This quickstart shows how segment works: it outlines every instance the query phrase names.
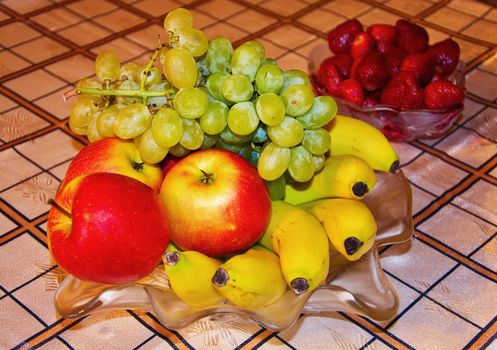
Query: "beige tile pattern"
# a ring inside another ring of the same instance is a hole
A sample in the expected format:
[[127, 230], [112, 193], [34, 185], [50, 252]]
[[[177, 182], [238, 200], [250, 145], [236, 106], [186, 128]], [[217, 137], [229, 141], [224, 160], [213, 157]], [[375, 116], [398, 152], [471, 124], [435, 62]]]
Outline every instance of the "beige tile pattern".
[[[481, 348], [497, 350], [497, 340], [492, 340], [496, 329], [497, 271], [497, 59], [497, 9], [484, 1], [470, 0], [449, 0], [441, 4], [436, 0], [160, 0], [2, 0], [0, 4], [0, 321], [0, 348], [75, 349], [264, 349], [451, 349]], [[393, 144], [404, 172], [411, 184], [414, 238], [406, 243], [393, 245], [380, 253], [380, 260], [388, 279], [400, 296], [398, 313], [392, 320], [380, 321], [334, 312], [302, 317], [289, 329], [276, 334], [251, 322], [233, 323], [233, 316], [204, 319], [176, 332], [161, 327], [152, 314], [122, 310], [95, 314], [78, 321], [60, 319], [53, 305], [58, 270], [53, 264], [47, 245], [47, 199], [53, 196], [72, 159], [85, 144], [84, 139], [71, 133], [68, 127], [68, 113], [76, 98], [64, 101], [61, 96], [80, 79], [94, 74], [94, 57], [105, 48], [115, 51], [122, 62], [133, 61], [146, 64], [159, 40], [163, 43], [168, 39], [162, 25], [167, 12], [184, 4], [193, 11], [196, 28], [201, 28], [209, 38], [226, 36], [237, 45], [248, 39], [258, 39], [264, 44], [267, 57], [276, 58], [281, 69], [307, 69], [307, 61], [313, 47], [326, 43], [327, 32], [348, 18], [357, 18], [366, 26], [376, 23], [395, 23], [399, 18], [413, 19], [427, 28], [431, 44], [452, 37], [461, 47], [461, 60], [467, 64], [465, 72], [467, 94], [463, 114], [451, 130], [440, 137]]]

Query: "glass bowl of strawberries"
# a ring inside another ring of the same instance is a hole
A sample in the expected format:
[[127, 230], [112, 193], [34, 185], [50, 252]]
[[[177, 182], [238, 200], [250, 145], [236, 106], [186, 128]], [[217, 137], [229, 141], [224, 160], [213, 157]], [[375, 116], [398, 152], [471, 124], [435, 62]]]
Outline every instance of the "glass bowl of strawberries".
[[459, 44], [450, 38], [429, 46], [429, 35], [423, 27], [402, 19], [397, 21], [395, 25], [383, 24], [374, 24], [366, 28], [356, 19], [350, 19], [340, 24], [328, 33], [328, 43], [314, 47], [309, 56], [309, 71], [316, 94], [333, 96], [337, 102], [341, 114], [352, 116], [365, 121], [377, 127], [392, 141], [407, 141], [422, 138], [431, 138], [440, 136], [450, 129], [462, 112], [465, 92], [464, 65], [459, 59], [460, 53]]

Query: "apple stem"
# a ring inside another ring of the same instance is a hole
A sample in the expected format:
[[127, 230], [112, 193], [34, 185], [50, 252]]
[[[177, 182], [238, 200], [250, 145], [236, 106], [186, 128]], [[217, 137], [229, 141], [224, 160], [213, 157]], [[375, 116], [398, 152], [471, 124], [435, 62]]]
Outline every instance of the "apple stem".
[[214, 182], [214, 175], [211, 173], [209, 173], [201, 169], [200, 169], [203, 174], [203, 175], [200, 180], [202, 183], [206, 184], [210, 184]]
[[54, 199], [50, 198], [47, 203], [48, 204], [54, 207], [59, 211], [66, 216], [70, 218], [72, 218], [72, 217], [71, 213], [66, 210], [59, 205]]
[[180, 260], [180, 256], [178, 252], [174, 252], [166, 252], [164, 255], [164, 260], [167, 265], [172, 266], [176, 265], [179, 261]]
[[138, 162], [132, 161], [131, 164], [133, 169], [139, 171], [141, 171], [143, 169], [144, 163], [142, 162]]
[[226, 270], [222, 268], [218, 268], [212, 278], [211, 282], [215, 285], [219, 287], [225, 286], [228, 280], [229, 280], [229, 276]]

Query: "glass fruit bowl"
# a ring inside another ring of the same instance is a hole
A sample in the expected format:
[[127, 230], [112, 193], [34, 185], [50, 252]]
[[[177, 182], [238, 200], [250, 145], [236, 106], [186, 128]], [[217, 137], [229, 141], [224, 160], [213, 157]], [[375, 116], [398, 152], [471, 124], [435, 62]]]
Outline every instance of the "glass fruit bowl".
[[[387, 105], [377, 105], [364, 108], [341, 98], [330, 95], [323, 87], [318, 84], [314, 78], [318, 75], [320, 64], [328, 57], [332, 55], [326, 42], [313, 48], [309, 55], [308, 64], [309, 73], [313, 81], [313, 85], [319, 94], [332, 96], [336, 101], [338, 106], [338, 113], [354, 117], [369, 123], [381, 130], [387, 137], [390, 141], [408, 141], [421, 138], [432, 138], [440, 136], [449, 130], [463, 111], [463, 106], [448, 110], [433, 110], [429, 109], [409, 110], [403, 111]], [[451, 74], [448, 78], [451, 82], [463, 89], [465, 85], [464, 64], [460, 61], [455, 72]]]
[[110, 285], [81, 281], [70, 275], [66, 276], [60, 284], [55, 295], [55, 306], [60, 315], [66, 318], [78, 318], [92, 313], [118, 309], [139, 309], [152, 312], [163, 325], [170, 329], [181, 329], [200, 319], [208, 317], [218, 322], [224, 318], [232, 324], [234, 319], [241, 323], [256, 322], [273, 331], [280, 331], [293, 325], [301, 314], [310, 315], [333, 311], [342, 311], [365, 316], [375, 320], [388, 320], [396, 315], [399, 305], [399, 300], [397, 292], [387, 279], [381, 267], [378, 250], [381, 246], [403, 242], [410, 239], [413, 231], [412, 214], [412, 197], [410, 185], [402, 172], [398, 170], [397, 174], [377, 173], [377, 184], [373, 190], [363, 201], [371, 210], [376, 220], [378, 229], [376, 241], [372, 249], [357, 261], [353, 262], [347, 260], [335, 251], [331, 251], [330, 270], [325, 284], [313, 291], [296, 296], [289, 290], [273, 303], [261, 309], [246, 309], [227, 303], [201, 308], [193, 307], [180, 300], [170, 288], [164, 269], [160, 266], [146, 278], [132, 284]]

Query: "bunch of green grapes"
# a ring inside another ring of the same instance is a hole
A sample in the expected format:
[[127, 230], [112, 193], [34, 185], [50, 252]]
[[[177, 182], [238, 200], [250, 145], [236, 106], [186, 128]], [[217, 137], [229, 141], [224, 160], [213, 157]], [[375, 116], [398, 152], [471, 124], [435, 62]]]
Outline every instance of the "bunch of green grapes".
[[[75, 133], [87, 135], [90, 142], [107, 136], [134, 140], [145, 162], [158, 163], [169, 153], [180, 158], [194, 150], [216, 147], [229, 150], [242, 156], [256, 166], [261, 177], [268, 182], [307, 181], [324, 166], [324, 160], [330, 146], [330, 135], [324, 128], [337, 113], [336, 102], [329, 96], [314, 96], [309, 77], [301, 70], [282, 71], [275, 60], [265, 57], [265, 47], [257, 40], [248, 41], [235, 49], [226, 37], [217, 37], [209, 42], [203, 32], [193, 27], [193, 16], [188, 10], [180, 8], [170, 12], [165, 18], [164, 26], [169, 36], [168, 44], [160, 46], [146, 67], [131, 62], [122, 65], [114, 54], [107, 52], [99, 54], [95, 63], [96, 78], [81, 80], [76, 88], [81, 93], [70, 114], [69, 124]], [[162, 71], [154, 63], [158, 57]]]

